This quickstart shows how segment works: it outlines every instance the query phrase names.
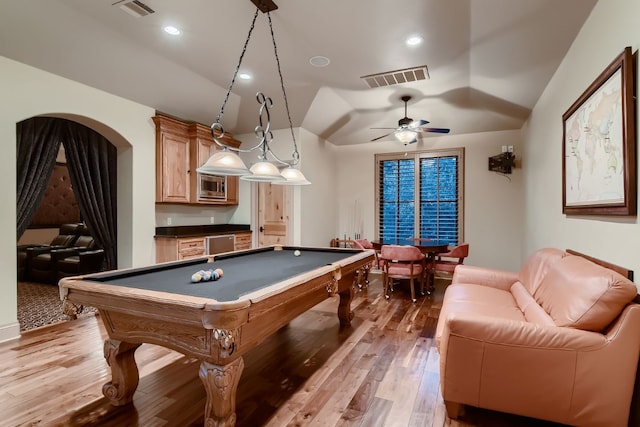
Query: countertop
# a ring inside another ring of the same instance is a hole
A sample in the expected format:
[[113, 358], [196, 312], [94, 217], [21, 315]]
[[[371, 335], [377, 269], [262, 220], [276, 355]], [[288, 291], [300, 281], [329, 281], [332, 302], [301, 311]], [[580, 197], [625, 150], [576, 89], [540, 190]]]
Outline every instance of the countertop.
[[210, 224], [208, 225], [198, 225], [178, 226], [156, 227], [155, 237], [166, 238], [201, 236], [216, 235], [243, 232], [251, 232], [249, 224]]

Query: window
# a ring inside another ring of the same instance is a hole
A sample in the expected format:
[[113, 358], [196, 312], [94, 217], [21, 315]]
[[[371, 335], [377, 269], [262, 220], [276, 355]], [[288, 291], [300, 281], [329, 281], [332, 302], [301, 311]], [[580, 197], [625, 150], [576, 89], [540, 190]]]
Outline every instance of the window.
[[462, 232], [463, 216], [463, 191], [464, 149], [417, 152], [409, 155], [401, 154], [384, 154], [376, 155], [377, 176], [376, 181], [378, 238], [384, 241], [394, 241], [401, 243], [410, 238], [419, 237], [446, 241], [451, 245], [456, 245], [463, 240]]

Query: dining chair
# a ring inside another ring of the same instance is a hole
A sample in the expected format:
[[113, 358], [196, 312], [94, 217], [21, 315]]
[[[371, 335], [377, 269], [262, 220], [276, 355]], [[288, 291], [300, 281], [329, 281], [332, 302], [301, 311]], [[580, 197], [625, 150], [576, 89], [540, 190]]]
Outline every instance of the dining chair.
[[437, 254], [434, 261], [433, 270], [436, 272], [443, 272], [452, 275], [454, 272], [456, 267], [464, 263], [464, 258], [468, 257], [469, 251], [469, 243], [464, 243], [454, 247], [447, 252]]
[[424, 293], [424, 274], [425, 268], [424, 263], [425, 259], [425, 255], [416, 247], [408, 245], [383, 245], [381, 249], [380, 257], [383, 263], [383, 281], [385, 296], [386, 300], [390, 298], [389, 292], [393, 290], [393, 279], [409, 279], [412, 302], [416, 303], [414, 280], [420, 280], [421, 293]]

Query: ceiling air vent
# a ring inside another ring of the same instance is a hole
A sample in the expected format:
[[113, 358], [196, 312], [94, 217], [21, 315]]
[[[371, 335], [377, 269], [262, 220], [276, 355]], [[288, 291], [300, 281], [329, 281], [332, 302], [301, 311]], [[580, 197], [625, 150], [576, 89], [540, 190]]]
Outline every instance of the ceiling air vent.
[[430, 79], [426, 65], [416, 67], [410, 68], [363, 76], [361, 76], [369, 88], [373, 88], [394, 85], [409, 82]]
[[138, 18], [146, 16], [156, 12], [148, 6], [142, 2], [138, 0], [122, 0], [114, 3], [111, 5], [116, 5], [123, 10], [133, 16]]

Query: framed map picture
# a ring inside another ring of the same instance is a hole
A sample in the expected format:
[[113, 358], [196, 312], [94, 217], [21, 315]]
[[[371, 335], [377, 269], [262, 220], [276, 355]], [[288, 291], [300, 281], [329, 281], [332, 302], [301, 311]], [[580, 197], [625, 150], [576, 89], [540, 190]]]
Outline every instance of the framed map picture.
[[601, 74], [569, 109], [563, 115], [563, 213], [570, 215], [636, 215], [636, 157], [635, 114], [633, 72], [633, 55], [629, 46]]

